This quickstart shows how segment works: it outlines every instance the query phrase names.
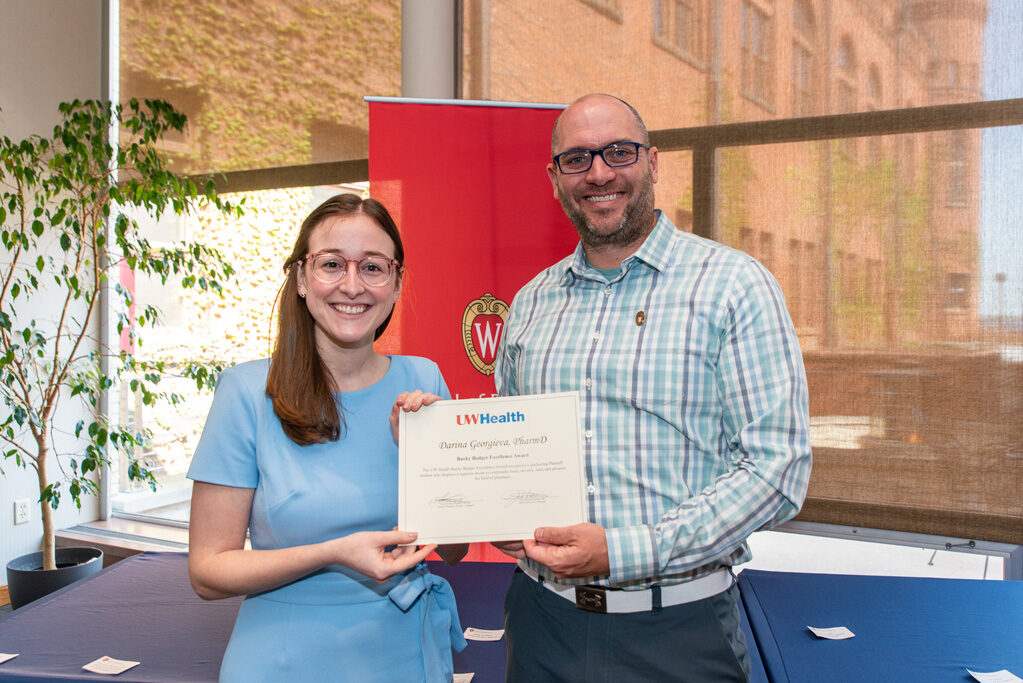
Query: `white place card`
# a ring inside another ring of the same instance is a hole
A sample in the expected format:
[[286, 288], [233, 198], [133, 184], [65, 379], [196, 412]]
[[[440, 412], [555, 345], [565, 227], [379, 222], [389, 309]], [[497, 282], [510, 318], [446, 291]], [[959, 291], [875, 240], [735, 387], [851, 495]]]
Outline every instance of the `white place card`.
[[14, 658], [15, 657], [19, 656], [18, 653], [11, 654], [5, 653], [0, 653], [0, 664]]
[[1022, 679], [1011, 672], [1007, 670], [1002, 670], [994, 672], [977, 672], [967, 669], [968, 672], [973, 678], [981, 683], [1023, 683]]
[[819, 638], [833, 640], [847, 639], [855, 636], [848, 628], [843, 626], [837, 627], [829, 627], [825, 628], [808, 626], [807, 628], [815, 635]]
[[503, 637], [504, 629], [492, 630], [478, 629], [473, 627], [469, 627], [465, 629], [463, 636], [468, 640], [483, 641], [498, 641]]
[[452, 683], [470, 683], [473, 678], [475, 674], [472, 672], [467, 673], [454, 673], [453, 676]]
[[139, 664], [141, 662], [114, 659], [108, 656], [104, 656], [83, 666], [82, 669], [97, 673], [114, 675], [119, 674]]

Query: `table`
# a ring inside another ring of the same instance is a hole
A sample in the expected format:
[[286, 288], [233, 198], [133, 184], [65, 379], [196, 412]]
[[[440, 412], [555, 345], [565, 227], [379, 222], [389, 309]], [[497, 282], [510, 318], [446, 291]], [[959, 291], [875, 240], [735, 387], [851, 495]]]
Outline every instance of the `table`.
[[[504, 597], [510, 584], [515, 565], [508, 562], [463, 562], [450, 567], [441, 562], [429, 562], [431, 572], [448, 580], [456, 596], [460, 622], [463, 630], [470, 627], [489, 630], [503, 629], [503, 607]], [[470, 641], [462, 652], [453, 654], [454, 672], [459, 673], [474, 672], [473, 683], [503, 683], [505, 664], [505, 642], [503, 638], [498, 641]]]
[[[0, 665], [0, 683], [25, 683], [42, 681], [115, 681], [122, 683], [217, 681], [220, 665], [242, 598], [204, 601], [194, 594], [187, 576], [187, 553], [144, 552], [121, 561], [100, 572], [0, 618], [0, 652], [21, 653], [16, 658]], [[515, 565], [510, 563], [466, 562], [450, 568], [441, 562], [430, 562], [431, 569], [451, 582], [458, 601], [462, 628], [503, 629], [503, 600]], [[495, 642], [471, 641], [464, 651], [453, 656], [456, 672], [475, 671], [474, 683], [504, 680], [505, 645], [503, 640]], [[83, 671], [81, 666], [104, 655], [142, 663], [114, 677]]]
[[[144, 552], [121, 561], [100, 572], [0, 618], [0, 652], [21, 653], [18, 657], [0, 665], [0, 683], [24, 683], [44, 681], [113, 681], [130, 683], [216, 681], [219, 668], [242, 598], [204, 602], [193, 593], [187, 576], [187, 554], [171, 552]], [[463, 562], [450, 568], [441, 562], [430, 562], [431, 570], [450, 581], [458, 603], [461, 626], [491, 630], [503, 628], [503, 601], [514, 570], [513, 563]], [[505, 640], [491, 642], [471, 641], [464, 651], [453, 656], [456, 673], [474, 672], [473, 683], [498, 683], [504, 680]], [[137, 666], [114, 677], [83, 671], [80, 666], [103, 656], [142, 662]], [[755, 649], [751, 647], [754, 683], [768, 681]], [[745, 618], [742, 623], [749, 644], [755, 642]]]
[[[121, 561], [97, 573], [16, 610], [0, 620], [0, 652], [21, 653], [15, 658], [0, 665], [0, 680], [4, 683], [35, 683], [39, 681], [174, 682], [216, 681], [220, 665], [242, 598], [206, 602], [194, 594], [187, 577], [187, 554], [170, 552], [144, 552]], [[103, 656], [142, 662], [137, 666], [114, 677], [83, 671], [81, 666]]]
[[[1023, 677], [1023, 582], [817, 574], [745, 570], [739, 574], [739, 585], [754, 638], [770, 681], [789, 683], [816, 681], [849, 683], [886, 681], [957, 682], [973, 680], [966, 671], [989, 672], [1005, 669]], [[856, 636], [845, 640], [821, 640], [809, 632], [806, 626], [823, 627], [847, 626]]]

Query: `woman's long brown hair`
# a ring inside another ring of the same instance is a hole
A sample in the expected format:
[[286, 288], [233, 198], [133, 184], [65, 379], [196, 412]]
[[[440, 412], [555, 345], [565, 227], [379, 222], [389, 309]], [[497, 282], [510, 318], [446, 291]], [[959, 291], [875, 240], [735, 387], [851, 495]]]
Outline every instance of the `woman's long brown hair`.
[[[310, 236], [314, 229], [327, 219], [350, 217], [362, 213], [373, 219], [393, 241], [395, 248], [395, 261], [404, 264], [404, 250], [396, 225], [385, 207], [376, 200], [346, 193], [331, 197], [310, 213], [303, 222], [292, 252], [284, 264], [286, 279], [279, 295], [278, 329], [266, 385], [267, 395], [272, 399], [274, 411], [289, 438], [301, 446], [338, 440], [344, 426], [343, 410], [330, 374], [316, 348], [315, 323], [305, 303], [298, 295], [297, 271], [308, 252]], [[390, 313], [375, 332], [374, 339], [380, 338], [391, 318]], [[401, 278], [400, 270], [395, 277]]]

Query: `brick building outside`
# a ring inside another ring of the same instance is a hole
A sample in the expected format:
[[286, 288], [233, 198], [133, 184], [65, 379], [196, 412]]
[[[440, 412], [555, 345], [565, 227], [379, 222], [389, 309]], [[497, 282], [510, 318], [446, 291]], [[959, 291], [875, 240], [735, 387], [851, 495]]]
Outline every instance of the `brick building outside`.
[[[967, 130], [721, 149], [717, 221], [722, 240], [755, 256], [779, 278], [800, 337], [810, 382], [815, 462], [810, 500], [858, 501], [880, 506], [943, 507], [982, 515], [995, 510], [1020, 516], [1021, 368], [991, 352], [978, 317], [981, 131]], [[465, 99], [566, 103], [587, 92], [610, 92], [636, 105], [652, 130], [980, 101], [987, 0], [463, 0], [459, 95]], [[367, 157], [366, 95], [400, 95], [400, 1], [260, 0], [252, 3], [121, 0], [121, 95], [166, 98], [190, 115], [190, 134], [166, 145], [179, 169], [195, 172], [286, 166]], [[254, 246], [238, 257], [251, 274], [279, 256], [267, 239], [283, 245], [309, 200], [289, 190], [255, 197], [242, 226], [213, 226], [213, 242]], [[274, 278], [266, 278], [217, 309], [181, 318], [221, 326], [232, 345], [254, 342], [255, 330], [267, 330]], [[662, 152], [657, 203], [681, 229], [692, 229], [691, 155], [687, 152]], [[183, 460], [190, 452], [188, 444], [174, 442]]]

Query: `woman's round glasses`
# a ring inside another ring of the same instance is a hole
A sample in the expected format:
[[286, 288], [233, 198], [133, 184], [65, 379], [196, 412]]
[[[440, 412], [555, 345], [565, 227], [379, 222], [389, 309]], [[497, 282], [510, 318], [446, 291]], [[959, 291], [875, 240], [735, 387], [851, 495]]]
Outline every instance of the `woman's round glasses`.
[[398, 261], [378, 256], [372, 256], [361, 259], [347, 259], [335, 252], [329, 251], [322, 251], [305, 256], [301, 261], [309, 263], [313, 276], [319, 281], [325, 284], [335, 284], [346, 277], [349, 264], [355, 264], [357, 273], [362, 282], [368, 286], [379, 287], [386, 285], [391, 281], [396, 272], [400, 272], [404, 269]]

